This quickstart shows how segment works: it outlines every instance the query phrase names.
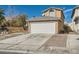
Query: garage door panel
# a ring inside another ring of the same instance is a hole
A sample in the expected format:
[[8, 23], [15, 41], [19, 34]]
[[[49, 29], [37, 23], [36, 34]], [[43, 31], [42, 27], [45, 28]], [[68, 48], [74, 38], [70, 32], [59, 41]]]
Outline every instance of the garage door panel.
[[55, 22], [50, 23], [52, 22], [33, 22], [35, 23], [31, 23], [31, 32], [34, 33], [55, 33]]

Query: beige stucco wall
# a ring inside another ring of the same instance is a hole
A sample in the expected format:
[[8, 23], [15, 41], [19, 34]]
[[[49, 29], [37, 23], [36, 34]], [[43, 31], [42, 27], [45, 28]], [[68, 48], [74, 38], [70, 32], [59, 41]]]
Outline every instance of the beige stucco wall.
[[56, 17], [61, 17], [61, 13], [62, 15], [61, 11], [57, 10], [56, 13]]
[[79, 16], [79, 9], [75, 9], [75, 11], [74, 15], [72, 19], [73, 22], [75, 18]]
[[76, 26], [77, 28], [78, 33], [79, 31], [79, 24], [77, 24]]
[[75, 32], [79, 32], [79, 24], [75, 24], [74, 28]]
[[73, 23], [68, 25], [71, 27], [72, 31], [78, 32], [77, 31], [77, 30], [79, 26], [79, 25], [75, 24], [75, 22], [71, 22]]
[[28, 31], [30, 34], [31, 30], [31, 22], [28, 22]]
[[63, 28], [64, 23], [62, 21], [58, 21], [58, 32], [60, 32]]
[[79, 17], [79, 8], [77, 9], [75, 9], [75, 11], [74, 15], [72, 19], [73, 27], [73, 31], [76, 31], [77, 33], [77, 31], [79, 28], [78, 29], [79, 25], [74, 23], [76, 22], [74, 21], [76, 17]]
[[[62, 13], [60, 10], [55, 10], [55, 16], [57, 17], [61, 17]], [[45, 16], [50, 16], [50, 11], [49, 10], [45, 12], [42, 14]]]
[[75, 16], [79, 16], [79, 9], [76, 9], [75, 12], [74, 16], [77, 17]]
[[58, 33], [59, 29], [58, 28], [58, 22], [56, 22], [55, 26], [56, 24], [55, 29], [56, 33]]

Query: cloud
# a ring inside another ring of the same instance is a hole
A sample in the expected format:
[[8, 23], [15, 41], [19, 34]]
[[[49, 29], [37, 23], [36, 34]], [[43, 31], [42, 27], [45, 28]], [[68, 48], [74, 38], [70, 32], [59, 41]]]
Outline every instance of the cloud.
[[63, 12], [66, 13], [72, 11], [74, 9], [68, 9]]

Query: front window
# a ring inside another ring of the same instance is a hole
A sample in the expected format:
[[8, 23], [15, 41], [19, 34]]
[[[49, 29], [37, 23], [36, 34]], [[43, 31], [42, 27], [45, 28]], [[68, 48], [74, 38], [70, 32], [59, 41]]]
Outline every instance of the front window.
[[50, 10], [50, 16], [55, 17], [55, 10]]

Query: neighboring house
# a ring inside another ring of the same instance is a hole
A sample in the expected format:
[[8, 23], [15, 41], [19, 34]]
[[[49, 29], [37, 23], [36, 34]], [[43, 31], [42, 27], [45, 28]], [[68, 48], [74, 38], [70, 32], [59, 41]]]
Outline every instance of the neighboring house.
[[77, 7], [73, 9], [72, 15], [72, 19], [73, 27], [73, 31], [78, 32], [79, 32], [79, 7]]
[[40, 17], [35, 17], [30, 20], [29, 21], [29, 32], [34, 33], [50, 33], [54, 34], [59, 33], [62, 29], [63, 31], [64, 19], [63, 9], [57, 8], [49, 8], [47, 9], [42, 12], [42, 16]]

